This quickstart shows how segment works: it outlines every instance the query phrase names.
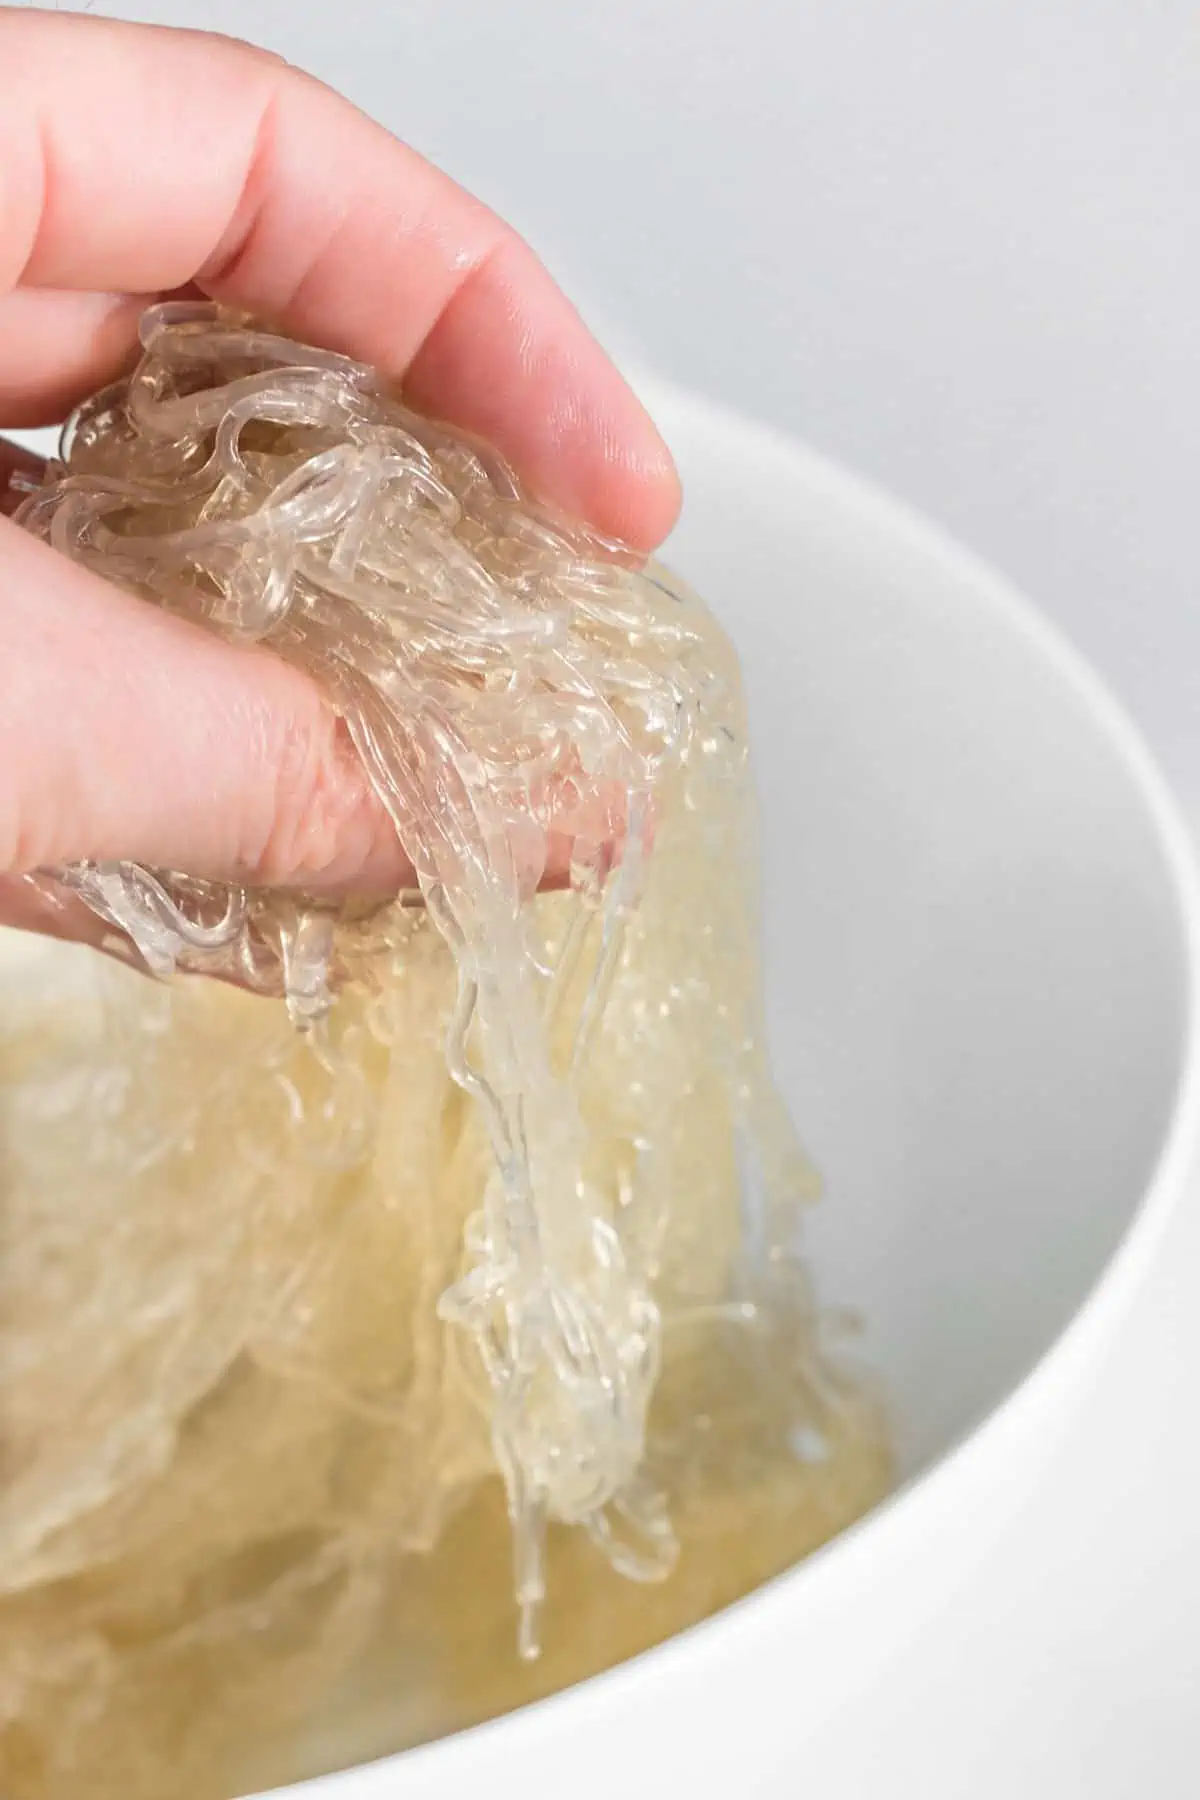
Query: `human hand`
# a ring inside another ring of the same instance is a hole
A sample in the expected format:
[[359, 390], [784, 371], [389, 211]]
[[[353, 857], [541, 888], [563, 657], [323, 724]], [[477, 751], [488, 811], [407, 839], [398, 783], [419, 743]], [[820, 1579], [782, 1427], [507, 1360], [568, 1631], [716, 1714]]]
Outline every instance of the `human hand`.
[[[160, 295], [194, 290], [269, 319], [283, 331], [379, 366], [418, 407], [494, 442], [540, 496], [638, 547], [653, 548], [674, 522], [679, 490], [670, 457], [649, 419], [528, 247], [478, 202], [331, 91], [267, 54], [226, 38], [0, 7], [0, 429], [52, 423], [130, 364], [141, 310]], [[106, 584], [0, 518], [0, 922], [95, 938], [98, 924], [81, 908], [49, 909], [24, 874], [68, 861], [124, 859], [249, 883], [379, 890], [400, 885], [408, 873], [394, 830], [315, 685], [265, 650], [233, 647]], [[0, 438], [0, 509], [9, 472], [28, 459]]]

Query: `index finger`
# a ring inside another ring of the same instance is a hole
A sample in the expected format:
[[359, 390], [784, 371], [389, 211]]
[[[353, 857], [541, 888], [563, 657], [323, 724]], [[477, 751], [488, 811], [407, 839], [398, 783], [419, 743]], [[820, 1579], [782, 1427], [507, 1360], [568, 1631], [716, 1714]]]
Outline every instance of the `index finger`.
[[418, 407], [490, 440], [515, 463], [536, 493], [635, 545], [651, 547], [671, 528], [678, 506], [678, 486], [669, 454], [643, 409], [528, 247], [485, 207], [338, 95], [263, 51], [216, 36], [68, 15], [0, 9], [0, 308], [17, 287], [97, 293], [157, 294], [195, 281], [214, 297], [265, 317], [285, 331], [374, 364], [399, 383]]

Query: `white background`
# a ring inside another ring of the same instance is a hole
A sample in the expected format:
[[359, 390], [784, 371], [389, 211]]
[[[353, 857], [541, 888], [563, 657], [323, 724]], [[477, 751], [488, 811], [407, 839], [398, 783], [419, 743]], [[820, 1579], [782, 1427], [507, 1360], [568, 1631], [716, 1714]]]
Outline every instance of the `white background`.
[[[1200, 429], [1200, 4], [1195, 0], [369, 0], [305, 8], [303, 0], [167, 0], [157, 6], [97, 9], [222, 28], [266, 41], [331, 80], [514, 220], [621, 353], [797, 433], [912, 499], [1007, 572], [1085, 648], [1127, 702], [1200, 822]], [[878, 1694], [871, 1739], [848, 1744], [839, 1797], [889, 1795], [895, 1758], [912, 1769], [914, 1732], [930, 1733], [921, 1800], [1185, 1798], [1200, 1793], [1200, 1190], [1195, 1208], [1176, 1222], [1156, 1276], [1094, 1393], [1017, 1525], [929, 1636], [924, 1681], [937, 1709]]]

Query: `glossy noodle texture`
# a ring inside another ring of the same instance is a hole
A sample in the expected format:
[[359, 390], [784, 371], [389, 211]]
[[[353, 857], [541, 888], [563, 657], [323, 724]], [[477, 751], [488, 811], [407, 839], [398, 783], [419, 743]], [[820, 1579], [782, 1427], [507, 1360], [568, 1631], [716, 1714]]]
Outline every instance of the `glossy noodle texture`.
[[314, 677], [347, 730], [415, 871], [411, 892], [352, 904], [234, 888], [122, 863], [41, 872], [45, 890], [81, 896], [159, 982], [78, 949], [0, 965], [0, 1385], [0, 1791], [13, 1800], [214, 1796], [415, 1741], [512, 1705], [633, 1653], [785, 1566], [874, 1502], [888, 1479], [878, 1402], [841, 1355], [799, 1258], [800, 1215], [815, 1188], [765, 1061], [757, 952], [756, 823], [737, 659], [712, 617], [671, 575], [535, 505], [500, 458], [406, 409], [369, 370], [205, 305], [152, 308], [134, 376], [81, 408], [21, 522], [80, 563], [225, 637], [261, 642]]

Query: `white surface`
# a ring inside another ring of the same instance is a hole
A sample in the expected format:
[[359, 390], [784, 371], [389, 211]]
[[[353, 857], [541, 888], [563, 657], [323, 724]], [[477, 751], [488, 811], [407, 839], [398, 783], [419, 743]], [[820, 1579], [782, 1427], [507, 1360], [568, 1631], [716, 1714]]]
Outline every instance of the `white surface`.
[[[1200, 147], [1200, 12], [1186, 0], [708, 0], [350, 0], [310, 11], [294, 0], [165, 0], [154, 15], [259, 36], [336, 81], [516, 220], [615, 338], [677, 378], [778, 421], [913, 498], [1007, 571], [1072, 630], [1130, 702], [1200, 815], [1200, 635], [1193, 500], [1200, 401], [1200, 244], [1194, 198]], [[901, 1697], [877, 1693], [874, 1729], [847, 1748], [845, 1794], [886, 1793], [893, 1753], [920, 1751], [936, 1705], [937, 1733], [925, 1758], [921, 1798], [1191, 1796], [1200, 1766], [1200, 1458], [1191, 1421], [1200, 1356], [1200, 1208], [1178, 1216], [1156, 1272], [1088, 1411], [1077, 1418], [1024, 1514], [922, 1640], [930, 1705], [905, 1714]]]
[[654, 405], [677, 445], [692, 506], [668, 553], [728, 623], [742, 654], [764, 817], [765, 964], [772, 1043], [780, 1082], [831, 1188], [809, 1228], [824, 1293], [862, 1309], [897, 1409], [905, 1474], [940, 1455], [1008, 1392], [1071, 1319], [1125, 1233], [1137, 1195], [1145, 1193], [1179, 1083], [1188, 996], [1178, 905], [1141, 784], [1123, 767], [1124, 729], [1054, 636], [1013, 615], [991, 574], [890, 503], [778, 437], [697, 401], [663, 392]]
[[[928, 1681], [926, 1642], [1033, 1486], [1144, 1275], [1200, 1140], [1200, 893], [1186, 837], [1122, 720], [1094, 679], [983, 568], [889, 503], [769, 433], [718, 416], [704, 403], [659, 396], [698, 504], [672, 549], [681, 567], [737, 627], [762, 763], [769, 987], [778, 1071], [836, 1185], [808, 1238], [822, 1292], [862, 1303], [891, 1393], [909, 1487], [822, 1553], [746, 1603], [618, 1673], [473, 1734], [303, 1790], [322, 1800], [454, 1800], [485, 1785], [500, 1795], [741, 1794], [792, 1800], [801, 1777], [823, 1796], [852, 1796], [845, 1764], [894, 1715], [911, 1735], [893, 1758], [890, 1792], [923, 1793], [933, 1733], [958, 1753]], [[324, 1756], [348, 1761], [365, 1743], [343, 1716]]]

